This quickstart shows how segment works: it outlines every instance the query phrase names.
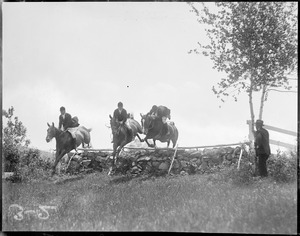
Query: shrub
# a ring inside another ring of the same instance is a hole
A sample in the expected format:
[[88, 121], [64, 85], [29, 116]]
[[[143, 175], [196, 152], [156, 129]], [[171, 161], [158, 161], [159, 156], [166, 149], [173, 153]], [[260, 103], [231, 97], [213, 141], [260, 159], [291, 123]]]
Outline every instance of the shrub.
[[230, 179], [233, 184], [240, 186], [244, 186], [249, 185], [253, 183], [253, 170], [251, 165], [249, 164], [251, 163], [246, 163], [242, 165], [241, 165], [239, 169], [236, 168], [236, 166], [234, 166], [228, 169], [225, 173], [225, 177], [226, 179]]
[[268, 174], [276, 181], [279, 182], [292, 182], [296, 180], [297, 178], [297, 154], [294, 152], [286, 153], [288, 152], [283, 152], [278, 150], [276, 155], [271, 155], [267, 161]]
[[11, 179], [11, 180], [15, 182], [26, 181], [34, 179], [39, 179], [47, 177], [52, 165], [49, 159], [45, 160], [41, 159], [40, 155], [40, 151], [37, 149], [28, 148], [30, 149], [25, 149], [20, 153], [20, 157], [15, 169], [15, 172]]
[[3, 147], [4, 167], [4, 171], [11, 172], [16, 171], [16, 167], [18, 164], [20, 156], [20, 150], [25, 147], [25, 148], [29, 146], [30, 140], [26, 138], [27, 131], [25, 127], [21, 121], [19, 121], [18, 117], [14, 115], [14, 108], [12, 107], [7, 110], [2, 110], [2, 115], [4, 119], [3, 122], [7, 121], [7, 124], [3, 128], [2, 133], [3, 131], [3, 139], [2, 143]]
[[12, 145], [3, 145], [3, 149], [4, 165], [4, 171], [7, 172], [14, 172], [16, 169], [16, 165], [18, 164], [19, 160], [19, 152], [18, 148]]

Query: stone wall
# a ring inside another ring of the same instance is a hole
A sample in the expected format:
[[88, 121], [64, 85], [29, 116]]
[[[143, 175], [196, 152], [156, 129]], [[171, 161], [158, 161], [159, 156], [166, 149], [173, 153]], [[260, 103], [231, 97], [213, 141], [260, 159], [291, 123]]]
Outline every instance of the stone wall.
[[[190, 174], [198, 172], [204, 172], [208, 170], [213, 166], [217, 166], [221, 164], [229, 166], [237, 162], [242, 148], [238, 147], [227, 147], [198, 150], [178, 150], [172, 166], [171, 173], [176, 174], [181, 174], [186, 173]], [[117, 164], [116, 173], [123, 174], [127, 174], [129, 173], [134, 175], [145, 174], [163, 175], [167, 173], [174, 155], [174, 150], [169, 150], [152, 149], [148, 150], [130, 150], [122, 151], [118, 159]], [[111, 153], [109, 152], [98, 151], [94, 152], [83, 151], [80, 155], [75, 155], [70, 163], [68, 170], [72, 173], [79, 171], [79, 169], [86, 168], [101, 171], [108, 169], [112, 165]], [[243, 159], [248, 156], [247, 152], [243, 152]], [[74, 153], [69, 153], [70, 158]]]

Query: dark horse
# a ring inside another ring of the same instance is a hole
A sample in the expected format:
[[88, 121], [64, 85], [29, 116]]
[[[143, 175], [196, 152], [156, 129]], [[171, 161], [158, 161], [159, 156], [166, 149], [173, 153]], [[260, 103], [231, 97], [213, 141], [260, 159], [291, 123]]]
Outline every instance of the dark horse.
[[[171, 140], [173, 144], [173, 148], [174, 148], [177, 142], [179, 133], [174, 123], [175, 122], [169, 122], [167, 123], [169, 131], [169, 135], [161, 135], [163, 124], [161, 118], [157, 117], [155, 117], [149, 114], [145, 115], [140, 114], [142, 118], [141, 119], [142, 126], [143, 130], [143, 132], [146, 136], [143, 141], [146, 141], [149, 147], [156, 147], [155, 141], [158, 140], [161, 142], [167, 142], [167, 146], [168, 148]], [[153, 145], [148, 143], [147, 139], [153, 139], [154, 144]]]
[[132, 131], [132, 136], [130, 137], [128, 133], [128, 129], [123, 125], [122, 125], [117, 121], [110, 115], [109, 114], [110, 120], [110, 125], [112, 130], [113, 138], [113, 154], [112, 152], [113, 160], [113, 165], [110, 169], [108, 174], [110, 174], [115, 166], [116, 165], [116, 161], [120, 152], [125, 145], [133, 141], [136, 135], [138, 137], [141, 142], [142, 140], [138, 134], [142, 134], [142, 128], [140, 124], [135, 120], [131, 118], [128, 118], [126, 122], [129, 127], [130, 127]]
[[[54, 138], [56, 139], [56, 157], [52, 172], [52, 177], [55, 173], [55, 170], [58, 163], [63, 156], [71, 151], [71, 150], [76, 149], [74, 145], [72, 136], [70, 132], [62, 131], [55, 127], [53, 121], [51, 126], [48, 122], [47, 124], [49, 128], [47, 130], [47, 134], [46, 141], [49, 142]], [[81, 143], [84, 148], [84, 143], [88, 144], [89, 146], [90, 142], [90, 135], [91, 129], [88, 129], [83, 126], [79, 126], [77, 131], [76, 134], [76, 147], [78, 147]]]

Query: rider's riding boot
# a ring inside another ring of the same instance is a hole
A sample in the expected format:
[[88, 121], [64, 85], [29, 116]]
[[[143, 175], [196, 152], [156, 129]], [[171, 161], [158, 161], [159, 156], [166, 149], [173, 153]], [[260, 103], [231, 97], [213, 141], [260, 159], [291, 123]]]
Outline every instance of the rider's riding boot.
[[128, 133], [130, 141], [131, 140], [133, 139], [133, 132], [131, 128], [128, 128]]
[[170, 131], [168, 125], [169, 124], [166, 124], [167, 134], [167, 136], [170, 135]]
[[168, 135], [170, 134], [168, 127], [169, 126], [165, 123], [163, 126], [163, 130], [162, 134], [167, 136]]
[[76, 150], [77, 146], [76, 142], [76, 138], [73, 138], [74, 149]]

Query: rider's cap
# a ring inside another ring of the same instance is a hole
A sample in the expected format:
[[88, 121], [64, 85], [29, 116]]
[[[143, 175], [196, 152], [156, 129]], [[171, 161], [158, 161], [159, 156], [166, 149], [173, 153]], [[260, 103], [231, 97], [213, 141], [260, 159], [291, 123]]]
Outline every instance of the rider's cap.
[[256, 120], [255, 124], [259, 124], [263, 126], [264, 124], [263, 120], [257, 119], [259, 120]]

